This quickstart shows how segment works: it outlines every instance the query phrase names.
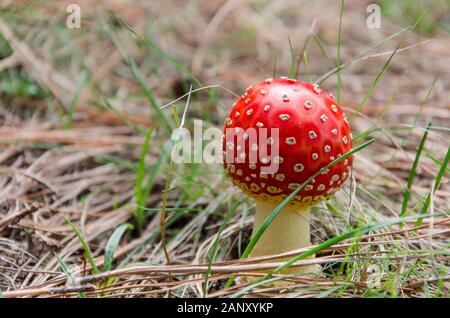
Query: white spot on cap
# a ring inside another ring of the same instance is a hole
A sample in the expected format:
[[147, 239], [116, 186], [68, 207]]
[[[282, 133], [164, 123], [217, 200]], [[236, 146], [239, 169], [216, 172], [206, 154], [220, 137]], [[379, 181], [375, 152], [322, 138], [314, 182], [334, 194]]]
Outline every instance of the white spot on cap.
[[267, 112], [270, 108], [270, 105], [265, 105], [263, 109], [265, 109], [263, 110]]
[[236, 172], [236, 173], [238, 176], [242, 176], [243, 175], [243, 171], [240, 169], [239, 168]]
[[263, 123], [259, 122], [257, 122], [256, 125], [257, 127], [262, 128], [264, 126]]
[[348, 140], [347, 136], [343, 136], [342, 140], [345, 145], [347, 145], [348, 141]]
[[260, 178], [263, 179], [267, 179], [268, 177], [267, 173], [265, 173], [261, 172], [260, 174]]
[[289, 183], [288, 188], [292, 190], [293, 190], [297, 189], [300, 185], [301, 184], [295, 183]]
[[316, 84], [314, 84], [313, 88], [316, 93], [320, 93], [321, 91], [320, 87]]
[[294, 165], [293, 170], [296, 172], [302, 172], [304, 169], [304, 165], [300, 163], [298, 163]]
[[332, 103], [331, 108], [334, 113], [337, 113], [337, 106], [334, 104], [333, 105]]
[[313, 187], [311, 184], [307, 184], [309, 185], [306, 185], [304, 189], [306, 190], [304, 191], [310, 191], [314, 188]]
[[326, 122], [328, 118], [329, 117], [324, 114], [320, 116], [320, 120], [323, 122]]
[[285, 93], [282, 97], [283, 101], [288, 102], [290, 100], [288, 95], [286, 94]]
[[281, 120], [286, 121], [290, 119], [290, 115], [288, 114], [280, 114], [279, 117]]
[[256, 169], [256, 164], [254, 163], [250, 163], [249, 166], [249, 168], [253, 170]]
[[250, 189], [254, 192], [258, 192], [260, 189], [260, 187], [255, 183], [251, 183], [250, 185]]
[[331, 147], [329, 145], [325, 145], [324, 148], [325, 153], [329, 153], [331, 151]]
[[249, 116], [253, 114], [253, 109], [251, 108], [246, 111], [246, 115]]
[[312, 101], [308, 100], [304, 102], [304, 107], [307, 109], [311, 109], [313, 105]]
[[281, 174], [276, 174], [275, 177], [276, 180], [281, 182], [284, 181], [285, 177], [285, 175], [280, 173]]
[[311, 139], [315, 139], [317, 137], [317, 133], [316, 135], [315, 131], [312, 130], [308, 132], [309, 138]]
[[313, 153], [312, 155], [312, 159], [315, 160], [316, 160], [320, 157], [319, 156], [317, 153]]
[[265, 80], [266, 83], [271, 83], [273, 80], [273, 78], [268, 78], [266, 79]]
[[286, 144], [290, 145], [294, 145], [296, 142], [296, 141], [295, 137], [287, 137], [286, 140]]
[[332, 135], [337, 135], [337, 129], [332, 129], [331, 132]]
[[259, 91], [261, 95], [265, 95], [266, 93], [267, 92], [263, 89], [260, 89]]
[[236, 111], [235, 113], [235, 117], [238, 118], [240, 116], [240, 112]]
[[235, 133], [239, 133], [240, 131], [240, 127], [235, 127], [234, 129]]
[[249, 138], [249, 135], [246, 133], [243, 134], [243, 139], [246, 140]]
[[319, 184], [317, 188], [318, 191], [321, 191], [325, 190], [325, 185], [321, 184]]
[[250, 98], [246, 98], [248, 99], [245, 99], [244, 103], [245, 101], [245, 104], [249, 104], [250, 102]]
[[267, 189], [268, 192], [274, 194], [281, 192], [282, 190], [277, 187], [273, 186], [268, 186]]
[[267, 140], [267, 142], [269, 145], [273, 145], [274, 141], [273, 137], [269, 137]]
[[280, 164], [284, 162], [284, 159], [280, 156], [276, 156], [273, 158], [273, 162], [276, 164]]

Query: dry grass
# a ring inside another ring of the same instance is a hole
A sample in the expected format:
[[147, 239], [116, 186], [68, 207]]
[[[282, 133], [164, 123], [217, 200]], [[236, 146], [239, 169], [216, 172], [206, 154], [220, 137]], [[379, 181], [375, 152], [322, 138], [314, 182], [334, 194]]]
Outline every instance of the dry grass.
[[[0, 295], [7, 297], [205, 297], [234, 296], [246, 287], [240, 283], [225, 289], [225, 281], [233, 272], [237, 277], [252, 269], [281, 265], [274, 263], [259, 264], [256, 259], [238, 260], [248, 241], [251, 230], [253, 203], [240, 195], [217, 167], [195, 164], [183, 166], [171, 165], [162, 148], [170, 137], [161, 129], [155, 129], [145, 161], [144, 184], [149, 184], [151, 190], [145, 200], [145, 228], [125, 232], [114, 255], [113, 269], [103, 273], [105, 248], [113, 230], [125, 223], [134, 223], [137, 208], [136, 181], [141, 148], [145, 141], [144, 130], [161, 125], [143, 90], [123, 56], [132, 57], [145, 80], [157, 106], [170, 105], [163, 110], [169, 117], [174, 106], [181, 117], [186, 100], [172, 101], [187, 92], [190, 81], [176, 67], [141, 43], [112, 17], [114, 12], [193, 72], [205, 85], [218, 85], [215, 98], [203, 91], [192, 94], [186, 124], [190, 129], [194, 119], [203, 119], [212, 127], [220, 127], [235, 97], [226, 90], [239, 94], [246, 86], [272, 75], [275, 53], [278, 75], [288, 74], [291, 58], [288, 37], [299, 53], [315, 18], [314, 34], [320, 38], [328, 56], [335, 60], [339, 7], [322, 1], [295, 4], [289, 1], [144, 1], [106, 1], [95, 5], [82, 0], [82, 29], [70, 30], [65, 27], [66, 5], [74, 1], [48, 1], [37, 4], [17, 0], [0, 10], [0, 32], [6, 41], [0, 52], [10, 51], [0, 62], [0, 71], [7, 79], [25, 75], [29, 85], [37, 83], [44, 92], [40, 95], [1, 91], [0, 111]], [[352, 179], [336, 197], [314, 209], [312, 229], [314, 245], [359, 226], [396, 219], [400, 216], [404, 189], [425, 128], [429, 122], [433, 123], [417, 169], [409, 205], [411, 215], [419, 213], [422, 200], [431, 189], [449, 147], [450, 97], [450, 35], [438, 26], [427, 36], [415, 32], [403, 32], [373, 52], [365, 53], [372, 45], [408, 26], [383, 15], [381, 29], [367, 30], [365, 23], [367, 1], [346, 1], [343, 21], [341, 58], [344, 63], [357, 60], [341, 71], [343, 85], [341, 96], [355, 135], [377, 126], [370, 134], [376, 142], [356, 155]], [[287, 287], [257, 287], [248, 292], [271, 297], [449, 297], [450, 188], [448, 176], [444, 174], [440, 186], [433, 195], [427, 217], [418, 228], [411, 218], [402, 228], [397, 223], [342, 242], [321, 251], [315, 260], [301, 261], [296, 265], [313, 262], [323, 265], [323, 272], [314, 276], [285, 278], [294, 283]], [[311, 37], [306, 48], [311, 76], [316, 79], [334, 68]], [[407, 36], [366, 104], [359, 112], [358, 106], [386, 60], [403, 36]], [[212, 267], [206, 295], [204, 287], [209, 258], [225, 214], [233, 209], [233, 214], [217, 241], [220, 247]], [[160, 221], [167, 176], [172, 178], [167, 190], [166, 231], [168, 263], [160, 239]], [[98, 273], [93, 272], [79, 238], [65, 219], [73, 221], [90, 248]], [[336, 92], [336, 81], [333, 75], [321, 84], [327, 91]], [[302, 62], [298, 79], [308, 79]]]

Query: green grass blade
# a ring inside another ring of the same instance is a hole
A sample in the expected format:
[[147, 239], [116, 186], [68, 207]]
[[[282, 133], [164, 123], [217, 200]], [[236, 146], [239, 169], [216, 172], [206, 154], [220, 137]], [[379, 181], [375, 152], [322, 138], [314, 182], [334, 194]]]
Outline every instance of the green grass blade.
[[[436, 192], [438, 189], [440, 185], [442, 178], [444, 175], [447, 169], [450, 159], [450, 147], [449, 147], [446, 155], [439, 170], [435, 180], [434, 187], [433, 191]], [[431, 201], [431, 195], [433, 195], [429, 192], [426, 197], [425, 201], [422, 208], [420, 212], [420, 214], [425, 214], [430, 205]], [[423, 218], [419, 218], [416, 223], [416, 227], [421, 225], [423, 220]]]
[[70, 103], [69, 110], [67, 116], [66, 122], [63, 124], [64, 129], [69, 129], [72, 127], [73, 121], [73, 116], [76, 110], [76, 107], [80, 96], [83, 89], [84, 88], [88, 78], [88, 73], [84, 68], [81, 72], [75, 88], [75, 93]]
[[274, 62], [272, 74], [272, 78], [276, 78], [277, 74], [277, 53], [275, 53], [274, 60]]
[[[66, 276], [67, 276], [69, 280], [72, 280], [73, 278], [73, 274], [70, 270], [67, 265], [60, 257], [56, 252], [55, 255], [54, 253], [55, 257], [56, 258], [59, 265], [63, 271]], [[85, 298], [85, 294], [80, 292], [79, 294], [78, 292], [78, 298]]]
[[73, 279], [73, 275], [72, 273], [65, 262], [63, 261], [57, 253], [54, 254], [54, 255], [57, 260], [58, 263], [60, 267], [64, 273], [69, 279]]
[[[442, 163], [435, 155], [428, 151], [425, 150], [423, 151], [426, 157], [430, 159], [436, 164], [440, 166], [442, 165]], [[449, 166], [446, 170], [447, 173], [450, 173], [450, 168]]]
[[291, 62], [290, 66], [289, 75], [290, 78], [294, 78], [295, 74], [296, 63], [296, 59], [294, 49], [291, 41], [289, 36], [288, 39], [291, 55]]
[[147, 198], [143, 189], [143, 181], [145, 177], [145, 170], [146, 166], [145, 163], [145, 159], [148, 153], [149, 146], [153, 131], [151, 127], [146, 134], [144, 143], [142, 147], [139, 160], [138, 167], [136, 174], [135, 191], [135, 199], [137, 205], [134, 214], [137, 224], [139, 232], [142, 230], [145, 216], [143, 211], [141, 207], [145, 205]]
[[236, 204], [234, 207], [229, 209], [225, 215], [222, 223], [219, 228], [219, 230], [214, 241], [212, 249], [209, 256], [208, 265], [207, 272], [206, 270], [205, 277], [204, 287], [203, 289], [204, 297], [206, 297], [208, 289], [208, 280], [211, 272], [211, 268], [214, 261], [219, 250], [219, 247], [220, 237], [222, 233], [229, 221], [233, 215], [238, 205]]
[[111, 270], [112, 266], [113, 259], [114, 253], [116, 250], [123, 235], [128, 229], [132, 229], [133, 227], [132, 225], [127, 223], [128, 224], [123, 224], [117, 228], [116, 229], [111, 236], [108, 241], [105, 247], [104, 256], [104, 260], [103, 271], [105, 272]]
[[76, 234], [84, 250], [92, 269], [93, 273], [97, 274], [99, 272], [97, 267], [94, 261], [94, 258], [90, 249], [83, 236], [76, 226], [67, 218], [65, 218], [66, 221]]
[[431, 126], [431, 121], [424, 133], [417, 149], [415, 158], [408, 177], [407, 184], [406, 188], [404, 189], [403, 196], [402, 208], [400, 216], [405, 216], [407, 213], [407, 208], [411, 193], [411, 189], [413, 184], [416, 173], [416, 171], [422, 151], [424, 147], [425, 142], [428, 135], [429, 130]]
[[309, 64], [307, 56], [307, 52], [305, 51], [303, 54], [304, 63], [305, 67], [305, 71], [307, 75], [308, 81], [309, 83], [313, 83], [313, 82], [310, 71], [309, 70]]

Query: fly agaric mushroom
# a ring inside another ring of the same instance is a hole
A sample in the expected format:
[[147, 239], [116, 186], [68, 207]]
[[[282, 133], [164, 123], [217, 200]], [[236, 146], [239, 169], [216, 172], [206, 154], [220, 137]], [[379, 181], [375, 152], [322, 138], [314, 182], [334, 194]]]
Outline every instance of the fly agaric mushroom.
[[[256, 199], [256, 212], [253, 230], [253, 236], [277, 205], [304, 182], [334, 160], [351, 150], [352, 144], [350, 128], [345, 115], [332, 95], [321, 90], [319, 86], [282, 77], [277, 79], [268, 79], [254, 86], [250, 86], [234, 105], [225, 123], [223, 147], [225, 169], [232, 182], [246, 194]], [[342, 185], [347, 178], [353, 159], [349, 156], [319, 174], [298, 193], [272, 222], [260, 238], [250, 253], [250, 257], [264, 256], [278, 254], [310, 245], [310, 208], [325, 198], [332, 196]], [[284, 273], [305, 273], [316, 269], [317, 267], [306, 266], [287, 269]]]

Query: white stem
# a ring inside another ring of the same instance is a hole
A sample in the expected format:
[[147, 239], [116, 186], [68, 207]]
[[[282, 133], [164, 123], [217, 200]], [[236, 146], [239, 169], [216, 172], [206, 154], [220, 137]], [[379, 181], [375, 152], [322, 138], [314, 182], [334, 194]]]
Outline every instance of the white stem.
[[[257, 242], [249, 256], [251, 257], [264, 256], [277, 254], [305, 247], [310, 245], [310, 208], [301, 209], [289, 207], [285, 207], [272, 222]], [[263, 202], [257, 201], [253, 232], [253, 236], [277, 205], [270, 204]], [[303, 273], [311, 270], [310, 266], [304, 267], [293, 267], [282, 273]]]

